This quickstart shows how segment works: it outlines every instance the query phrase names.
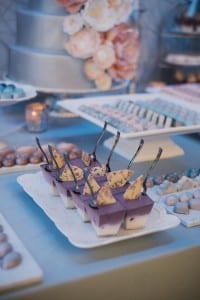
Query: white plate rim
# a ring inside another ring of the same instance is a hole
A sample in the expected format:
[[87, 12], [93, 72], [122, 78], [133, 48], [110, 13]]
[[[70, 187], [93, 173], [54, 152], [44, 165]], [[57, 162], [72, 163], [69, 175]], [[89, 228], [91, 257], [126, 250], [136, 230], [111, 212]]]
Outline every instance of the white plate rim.
[[15, 82], [9, 81], [0, 81], [0, 84], [14, 84], [15, 86], [23, 89], [26, 95], [26, 96], [20, 98], [12, 99], [0, 99], [0, 106], [11, 105], [16, 104], [16, 103], [29, 100], [37, 96], [37, 93], [35, 88], [31, 86], [22, 84], [19, 84]]

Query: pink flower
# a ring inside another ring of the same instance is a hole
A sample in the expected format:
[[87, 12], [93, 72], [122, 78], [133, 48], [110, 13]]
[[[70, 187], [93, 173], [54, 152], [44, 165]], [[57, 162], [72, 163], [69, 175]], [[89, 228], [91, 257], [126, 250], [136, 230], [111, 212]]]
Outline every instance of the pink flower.
[[88, 0], [57, 0], [57, 1], [60, 5], [64, 6], [67, 11], [67, 12], [71, 13], [75, 13], [79, 11]]
[[125, 23], [121, 23], [121, 24], [108, 31], [106, 37], [107, 42], [112, 43], [115, 53], [116, 60], [114, 64], [109, 68], [109, 72], [114, 79], [118, 81], [127, 80], [131, 80], [135, 75], [135, 71], [137, 63], [139, 56], [140, 49], [139, 36], [138, 32], [131, 26]]

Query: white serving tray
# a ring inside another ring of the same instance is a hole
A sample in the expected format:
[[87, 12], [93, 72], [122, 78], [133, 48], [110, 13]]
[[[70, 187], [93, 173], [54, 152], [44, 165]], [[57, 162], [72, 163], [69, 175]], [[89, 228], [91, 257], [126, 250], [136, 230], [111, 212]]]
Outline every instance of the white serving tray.
[[[152, 100], [158, 98], [169, 101], [173, 103], [179, 104], [184, 107], [196, 111], [200, 112], [200, 104], [193, 104], [181, 101], [180, 99], [160, 93], [156, 93], [152, 94], [148, 93], [142, 94], [129, 94], [109, 96], [101, 96], [91, 97], [72, 99], [68, 98], [60, 101], [58, 101], [58, 105], [92, 122], [101, 127], [104, 125], [104, 121], [94, 117], [80, 110], [80, 105], [92, 105], [96, 104], [101, 105], [106, 104], [110, 104], [114, 103], [119, 100], [130, 100], [134, 102], [137, 101], [147, 101]], [[121, 132], [121, 138], [134, 138], [150, 136], [164, 135], [182, 134], [198, 132], [200, 131], [200, 124], [196, 125], [186, 126], [168, 127], [160, 129], [151, 129], [143, 131], [133, 132], [127, 133]], [[116, 135], [117, 129], [109, 124], [107, 127], [108, 131]]]
[[4, 232], [8, 235], [8, 240], [12, 245], [14, 250], [20, 253], [22, 257], [21, 263], [17, 266], [13, 268], [6, 270], [0, 269], [0, 293], [9, 289], [17, 288], [28, 285], [34, 284], [42, 281], [43, 277], [43, 273], [41, 269], [35, 260], [28, 251], [18, 237], [15, 232], [1, 213], [0, 216], [0, 223], [3, 227]]
[[55, 225], [68, 239], [74, 246], [82, 248], [93, 248], [113, 243], [146, 235], [152, 233], [169, 229], [178, 226], [180, 222], [177, 217], [166, 213], [166, 210], [162, 206], [155, 204], [149, 217], [149, 219], [144, 229], [136, 230], [125, 230], [121, 229], [118, 235], [107, 237], [98, 237], [95, 232], [90, 223], [84, 223], [80, 218], [76, 210], [77, 209], [66, 209], [60, 197], [51, 196], [48, 183], [45, 181], [41, 172], [21, 175], [17, 179], [18, 183], [22, 186], [25, 192], [31, 196], [38, 205], [55, 224]]

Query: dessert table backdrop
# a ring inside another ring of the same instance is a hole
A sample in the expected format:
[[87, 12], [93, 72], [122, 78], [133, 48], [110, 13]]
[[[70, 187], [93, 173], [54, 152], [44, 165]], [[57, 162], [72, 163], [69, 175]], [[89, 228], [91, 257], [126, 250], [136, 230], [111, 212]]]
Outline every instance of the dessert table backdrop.
[[[96, 248], [86, 249], [81, 249], [74, 246], [60, 232], [49, 218], [23, 190], [17, 182], [17, 177], [30, 171], [17, 173], [1, 174], [1, 187], [0, 210], [27, 249], [39, 265], [43, 273], [43, 281], [37, 284], [8, 290], [0, 294], [0, 299], [38, 299], [93, 299], [94, 294], [96, 299], [106, 299], [110, 297], [114, 299], [160, 299], [191, 299], [196, 300], [200, 298], [199, 283], [200, 269], [199, 265], [200, 253], [200, 226], [187, 228], [182, 225], [168, 230]], [[100, 130], [98, 126], [80, 118], [64, 119], [50, 118], [49, 129], [38, 135], [41, 141], [45, 143], [52, 141], [54, 142], [69, 141], [74, 143], [88, 151], [92, 149]], [[0, 140], [14, 146], [34, 144], [36, 135], [27, 131], [24, 122], [24, 112], [25, 102], [9, 107], [0, 109]], [[183, 171], [188, 168], [199, 167], [199, 136], [195, 135], [173, 136], [173, 138], [185, 151], [184, 156], [173, 158], [169, 160], [161, 160], [154, 170], [153, 174], [161, 174], [173, 171]], [[111, 167], [121, 168], [127, 165], [127, 160], [114, 153], [111, 162]], [[134, 163], [135, 176], [144, 173], [150, 162]], [[104, 162], [109, 152], [101, 143], [97, 153], [99, 159]], [[105, 139], [110, 135], [106, 134]]]
[[[139, 61], [138, 72], [136, 80], [138, 86], [138, 90], [143, 90], [147, 83], [151, 80], [159, 79], [159, 72], [158, 68], [159, 54], [158, 48], [159, 38], [159, 34], [161, 29], [161, 25], [163, 20], [174, 7], [179, 3], [183, 3], [183, 0], [166, 1], [152, 0], [139, 0], [140, 7], [146, 11], [141, 16], [141, 45], [142, 47], [140, 60]], [[0, 80], [7, 74], [8, 64], [9, 50], [9, 45], [12, 45], [14, 43], [16, 34], [16, 17], [15, 13], [17, 5], [26, 3], [28, 0], [0, 0]]]

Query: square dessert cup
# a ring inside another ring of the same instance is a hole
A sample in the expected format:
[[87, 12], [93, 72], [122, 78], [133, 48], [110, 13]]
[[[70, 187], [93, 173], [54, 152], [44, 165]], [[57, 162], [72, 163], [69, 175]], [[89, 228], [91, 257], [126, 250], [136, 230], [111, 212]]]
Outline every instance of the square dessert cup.
[[115, 194], [115, 199], [122, 204], [125, 210], [125, 216], [123, 224], [123, 227], [128, 230], [135, 229], [139, 229], [144, 228], [147, 222], [150, 213], [153, 207], [154, 203], [152, 199], [147, 195], [142, 193], [141, 194], [137, 199], [129, 200], [124, 199], [123, 194], [122, 192]]
[[[74, 199], [72, 192], [75, 185], [75, 183], [72, 179], [72, 181], [67, 181], [57, 180], [56, 178], [55, 183], [56, 187], [59, 194], [62, 200], [65, 207], [69, 209], [76, 208], [76, 207], [73, 197]], [[77, 182], [80, 186], [84, 185], [85, 181], [83, 180], [78, 180]]]
[[84, 208], [86, 212], [90, 219], [92, 225], [95, 231], [98, 236], [110, 236], [117, 235], [122, 224], [125, 216], [125, 210], [122, 204], [118, 201], [115, 202], [115, 203], [97, 206], [98, 207], [94, 208], [90, 205], [90, 200], [91, 198], [87, 196], [87, 200], [86, 198], [84, 202]]
[[44, 163], [40, 165], [41, 170], [45, 180], [49, 185], [50, 187], [50, 193], [54, 196], [59, 196], [59, 193], [56, 186], [56, 182], [57, 170], [53, 169], [52, 165]]
[[85, 222], [90, 222], [90, 218], [86, 210], [86, 202], [88, 202], [89, 197], [85, 195], [82, 194], [82, 192], [84, 187], [85, 181], [84, 184], [82, 186], [78, 186], [80, 187], [80, 194], [75, 193], [72, 189], [71, 192], [71, 197], [74, 204], [77, 210], [77, 212], [84, 223]]
[[[85, 222], [90, 222], [90, 218], [86, 210], [85, 205], [85, 201], [88, 201], [89, 197], [90, 196], [84, 195], [83, 194], [83, 190], [85, 185], [85, 181], [83, 178], [83, 180], [78, 182], [80, 194], [74, 193], [72, 189], [71, 192], [71, 197], [74, 204], [77, 209], [77, 211], [84, 223]], [[105, 175], [101, 176], [94, 176], [94, 178], [101, 188], [106, 181], [107, 180]]]

